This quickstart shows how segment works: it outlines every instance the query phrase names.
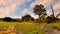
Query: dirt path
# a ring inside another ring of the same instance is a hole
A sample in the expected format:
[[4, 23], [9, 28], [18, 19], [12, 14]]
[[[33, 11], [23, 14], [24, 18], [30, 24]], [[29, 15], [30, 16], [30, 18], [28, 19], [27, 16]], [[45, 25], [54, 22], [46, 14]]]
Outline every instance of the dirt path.
[[48, 28], [46, 27], [42, 24], [40, 24], [41, 29], [43, 30], [45, 34], [60, 34], [60, 31], [57, 30], [52, 28]]

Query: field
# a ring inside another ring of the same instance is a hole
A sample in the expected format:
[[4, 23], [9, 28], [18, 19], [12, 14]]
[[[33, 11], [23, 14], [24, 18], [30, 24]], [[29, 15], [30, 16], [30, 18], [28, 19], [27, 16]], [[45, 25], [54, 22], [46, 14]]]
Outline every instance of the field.
[[0, 22], [0, 28], [3, 27], [1, 28], [11, 26], [15, 26], [17, 30], [21, 31], [23, 34], [44, 34], [44, 33], [41, 29], [39, 24], [30, 22], [21, 22], [23, 23], [15, 22]]
[[[0, 24], [0, 31], [2, 27], [3, 30], [3, 27], [15, 26], [16, 28], [15, 29], [19, 30], [19, 31], [23, 33], [21, 34], [44, 34], [44, 32], [41, 28], [41, 27], [38, 23], [30, 22], [20, 22], [22, 23], [18, 22], [5, 22], [1, 21]], [[49, 28], [53, 28], [59, 30], [60, 32], [60, 22], [55, 22], [57, 23], [42, 23], [45, 27]]]
[[44, 26], [49, 28], [53, 28], [59, 30], [60, 32], [60, 21], [56, 21], [58, 22], [48, 23], [44, 23]]

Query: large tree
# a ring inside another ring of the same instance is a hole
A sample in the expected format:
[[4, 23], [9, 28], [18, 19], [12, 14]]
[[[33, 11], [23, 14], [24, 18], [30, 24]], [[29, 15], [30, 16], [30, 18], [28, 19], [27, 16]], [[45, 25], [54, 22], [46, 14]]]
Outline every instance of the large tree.
[[33, 10], [34, 10], [33, 14], [34, 13], [39, 16], [39, 22], [43, 16], [44, 19], [45, 17], [47, 14], [46, 15], [46, 10], [42, 4], [38, 5], [36, 5]]

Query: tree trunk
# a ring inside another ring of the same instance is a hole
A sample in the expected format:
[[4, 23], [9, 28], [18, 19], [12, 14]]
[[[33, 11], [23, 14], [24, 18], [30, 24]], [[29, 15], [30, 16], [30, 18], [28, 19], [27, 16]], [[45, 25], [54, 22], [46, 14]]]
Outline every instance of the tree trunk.
[[39, 14], [38, 24], [39, 23], [40, 25], [41, 21], [40, 15]]
[[53, 18], [55, 17], [54, 12], [52, 5], [51, 6]]

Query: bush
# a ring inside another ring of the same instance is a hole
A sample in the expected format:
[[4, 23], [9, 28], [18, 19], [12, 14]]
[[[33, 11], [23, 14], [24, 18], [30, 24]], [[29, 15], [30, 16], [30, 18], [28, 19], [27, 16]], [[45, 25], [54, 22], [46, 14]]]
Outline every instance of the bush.
[[56, 20], [56, 18], [55, 17], [51, 17], [49, 16], [45, 19], [47, 19], [47, 23], [55, 22]]
[[10, 22], [8, 21], [12, 21], [12, 19], [10, 17], [7, 17], [3, 18], [3, 21]]

